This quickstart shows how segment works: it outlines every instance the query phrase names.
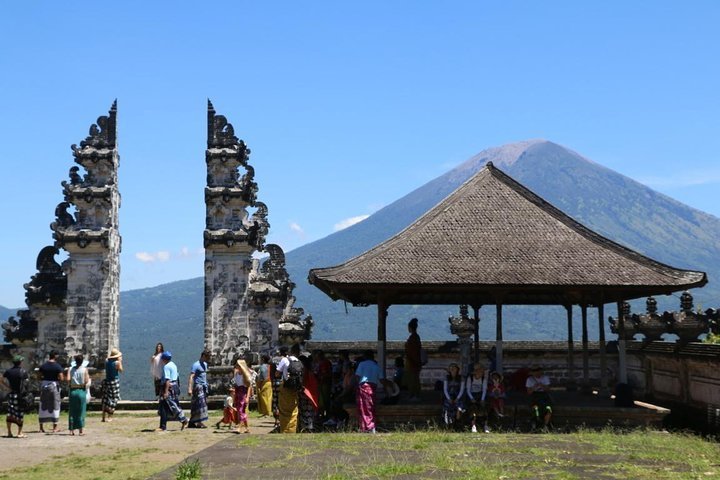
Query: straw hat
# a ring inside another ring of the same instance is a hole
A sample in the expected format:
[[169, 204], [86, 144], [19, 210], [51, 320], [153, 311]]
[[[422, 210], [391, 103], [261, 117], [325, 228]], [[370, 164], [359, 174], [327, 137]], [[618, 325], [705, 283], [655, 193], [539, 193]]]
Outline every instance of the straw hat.
[[108, 359], [113, 359], [118, 358], [122, 356], [122, 352], [121, 352], [116, 348], [112, 348], [109, 357], [108, 355]]

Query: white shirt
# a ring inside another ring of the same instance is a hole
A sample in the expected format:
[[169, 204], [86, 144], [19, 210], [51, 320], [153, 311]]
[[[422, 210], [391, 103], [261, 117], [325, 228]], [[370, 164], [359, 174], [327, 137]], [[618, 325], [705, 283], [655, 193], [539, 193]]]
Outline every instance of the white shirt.
[[[527, 378], [526, 383], [526, 388], [532, 388], [536, 391], [541, 391], [548, 392], [550, 384], [550, 380], [548, 376], [543, 374], [538, 378], [532, 375]], [[534, 389], [538, 386], [542, 386], [542, 388]]]
[[280, 361], [278, 365], [277, 369], [281, 374], [283, 380], [287, 380], [289, 376], [288, 369], [291, 361], [298, 361], [297, 357], [290, 355], [286, 356], [288, 357], [283, 357]]
[[487, 392], [488, 378], [487, 372], [484, 372], [481, 379], [477, 379], [472, 375], [467, 378], [466, 385], [466, 390], [469, 397], [471, 401], [485, 401]]

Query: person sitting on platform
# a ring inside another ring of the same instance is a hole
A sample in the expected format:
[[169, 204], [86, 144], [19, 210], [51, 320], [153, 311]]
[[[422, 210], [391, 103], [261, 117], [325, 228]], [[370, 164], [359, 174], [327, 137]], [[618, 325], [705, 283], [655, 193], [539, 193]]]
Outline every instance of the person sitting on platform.
[[468, 400], [468, 407], [471, 417], [471, 433], [477, 433], [477, 419], [483, 419], [483, 429], [485, 433], [489, 433], [486, 404], [485, 406], [488, 383], [488, 379], [484, 368], [481, 364], [476, 364], [472, 374], [467, 377], [466, 384], [466, 389]]
[[492, 372], [490, 376], [490, 382], [491, 384], [489, 388], [490, 406], [494, 414], [500, 418], [504, 417], [504, 410], [505, 388], [503, 382], [503, 376], [498, 372]]
[[446, 426], [454, 425], [456, 421], [460, 419], [464, 411], [463, 404], [463, 398], [465, 387], [462, 377], [460, 373], [460, 369], [457, 363], [451, 363], [448, 368], [448, 374], [443, 383], [443, 391], [444, 395], [443, 402], [443, 420]]
[[538, 427], [542, 420], [543, 430], [548, 431], [552, 417], [552, 401], [549, 393], [550, 385], [550, 380], [548, 376], [544, 374], [541, 366], [536, 366], [531, 369], [531, 374], [526, 381], [526, 386], [527, 392], [531, 397], [531, 411], [533, 416], [534, 428]]

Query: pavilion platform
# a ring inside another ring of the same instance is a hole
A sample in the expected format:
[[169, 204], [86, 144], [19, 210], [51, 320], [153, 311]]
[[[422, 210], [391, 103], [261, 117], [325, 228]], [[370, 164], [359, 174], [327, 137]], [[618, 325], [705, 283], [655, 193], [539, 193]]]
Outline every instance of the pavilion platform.
[[[664, 418], [671, 413], [670, 409], [636, 400], [634, 408], [615, 407], [614, 397], [600, 396], [596, 392], [591, 394], [561, 390], [556, 390], [551, 393], [553, 404], [553, 424], [556, 429], [572, 429], [584, 426], [595, 428], [608, 426], [622, 428], [637, 428], [641, 427], [662, 428]], [[396, 428], [404, 424], [410, 427], [417, 427], [442, 424], [442, 391], [423, 391], [420, 402], [401, 402], [396, 405], [377, 405], [378, 424], [380, 428]], [[495, 427], [490, 429], [525, 431], [531, 430], [531, 415], [528, 397], [517, 392], [508, 392], [505, 405], [505, 417], [495, 421]], [[349, 413], [352, 422], [357, 418], [356, 406], [347, 404], [345, 408]]]

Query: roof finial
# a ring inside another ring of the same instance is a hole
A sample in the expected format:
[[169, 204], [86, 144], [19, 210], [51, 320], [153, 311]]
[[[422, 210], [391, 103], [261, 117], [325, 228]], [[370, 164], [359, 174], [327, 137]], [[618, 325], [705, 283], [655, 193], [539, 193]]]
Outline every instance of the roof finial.
[[489, 161], [486, 163], [486, 167], [490, 169], [493, 169], [494, 167], [494, 165], [492, 161]]

